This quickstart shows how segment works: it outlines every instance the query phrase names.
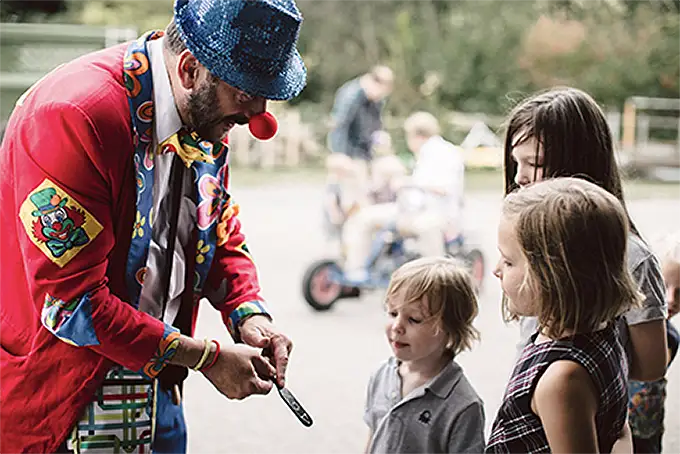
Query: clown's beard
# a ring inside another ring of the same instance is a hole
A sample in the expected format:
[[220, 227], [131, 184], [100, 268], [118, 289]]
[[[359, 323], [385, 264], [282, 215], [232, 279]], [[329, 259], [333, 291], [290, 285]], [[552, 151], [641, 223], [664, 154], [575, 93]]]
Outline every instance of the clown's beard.
[[247, 124], [249, 119], [242, 114], [238, 114], [223, 116], [219, 111], [217, 104], [217, 87], [218, 79], [207, 81], [194, 92], [189, 95], [187, 103], [189, 122], [188, 127], [197, 132], [202, 139], [215, 143], [224, 139], [235, 124]]

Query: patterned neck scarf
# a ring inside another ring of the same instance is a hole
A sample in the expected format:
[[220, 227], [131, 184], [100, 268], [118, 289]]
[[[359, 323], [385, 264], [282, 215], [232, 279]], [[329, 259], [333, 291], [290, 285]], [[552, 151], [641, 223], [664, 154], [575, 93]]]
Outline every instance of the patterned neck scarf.
[[[134, 135], [137, 203], [133, 235], [126, 268], [126, 279], [132, 305], [171, 324], [178, 310], [185, 283], [193, 283], [192, 289], [194, 301], [200, 297], [215, 252], [216, 242], [216, 226], [219, 215], [228, 203], [225, 186], [227, 178], [227, 148], [221, 143], [214, 145], [183, 129], [154, 148], [153, 133], [153, 84], [147, 42], [163, 36], [163, 31], [150, 31], [129, 45], [124, 57], [124, 78], [128, 96]], [[162, 71], [166, 68], [152, 68]]]

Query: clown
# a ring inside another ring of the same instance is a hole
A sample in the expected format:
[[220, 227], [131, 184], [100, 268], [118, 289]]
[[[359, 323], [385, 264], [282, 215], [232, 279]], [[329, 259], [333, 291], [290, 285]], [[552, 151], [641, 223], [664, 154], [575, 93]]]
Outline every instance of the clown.
[[[274, 382], [284, 387], [291, 340], [276, 328], [260, 290], [256, 269], [242, 233], [237, 206], [229, 195], [228, 132], [235, 124], [249, 124], [255, 137], [268, 138], [276, 132], [276, 123], [266, 111], [267, 100], [288, 100], [298, 95], [306, 83], [306, 69], [295, 46], [302, 18], [293, 0], [175, 0], [173, 19], [165, 31], [150, 32], [133, 41], [84, 56], [53, 70], [20, 98], [7, 126], [0, 156], [0, 201], [15, 221], [4, 224], [0, 242], [2, 252], [0, 318], [2, 334], [0, 353], [0, 442], [4, 452], [126, 451], [185, 452], [186, 434], [182, 405], [182, 384], [190, 369], [202, 373], [225, 397], [238, 399], [269, 392]], [[215, 340], [193, 338], [199, 301], [208, 300], [237, 344], [222, 346]]]
[[45, 243], [54, 257], [61, 257], [67, 251], [73, 248], [87, 244], [90, 240], [82, 227], [84, 223], [84, 215], [80, 210], [65, 206], [68, 199], [59, 197], [54, 188], [47, 188], [37, 193], [33, 194], [30, 198], [37, 208], [31, 215], [39, 218], [33, 224], [33, 234], [37, 240]]

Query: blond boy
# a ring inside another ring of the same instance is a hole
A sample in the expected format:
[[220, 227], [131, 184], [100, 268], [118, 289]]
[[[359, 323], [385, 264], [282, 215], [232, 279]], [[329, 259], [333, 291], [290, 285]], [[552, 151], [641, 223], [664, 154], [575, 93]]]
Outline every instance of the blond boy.
[[477, 301], [470, 277], [452, 258], [430, 257], [411, 261], [401, 267], [393, 274], [387, 293], [385, 307], [388, 318], [385, 330], [393, 355], [374, 373], [369, 382], [364, 417], [370, 431], [367, 452], [484, 452], [484, 420], [483, 403], [455, 360], [457, 353], [470, 348], [478, 333], [472, 324], [478, 312]]

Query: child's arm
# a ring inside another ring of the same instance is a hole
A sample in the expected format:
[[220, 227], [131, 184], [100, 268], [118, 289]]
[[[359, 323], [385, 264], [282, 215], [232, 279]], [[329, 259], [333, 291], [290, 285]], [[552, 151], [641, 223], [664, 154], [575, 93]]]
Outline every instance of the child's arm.
[[375, 427], [374, 399], [376, 392], [376, 376], [379, 371], [371, 375], [367, 388], [364, 410], [364, 421], [368, 427], [368, 437], [364, 452], [368, 454], [372, 443]]
[[632, 354], [633, 358], [630, 365], [630, 370], [629, 377], [639, 381], [654, 381], [664, 377], [667, 364], [667, 345], [665, 320], [661, 319], [628, 326]]
[[674, 359], [677, 354], [680, 343], [680, 334], [671, 321], [669, 320], [666, 321], [667, 343], [668, 347], [667, 362], [668, 367]]
[[639, 289], [644, 296], [642, 307], [631, 309], [624, 316], [628, 326], [631, 357], [630, 365], [629, 378], [640, 381], [655, 381], [664, 377], [667, 364], [666, 357], [667, 347], [666, 343], [665, 306], [664, 283], [659, 263], [654, 256], [650, 255], [631, 272], [638, 285]]
[[364, 451], [365, 454], [368, 454], [371, 444], [373, 436], [373, 433], [371, 429], [369, 429], [369, 432], [366, 445]]
[[624, 426], [621, 436], [614, 444], [612, 448], [612, 454], [633, 454], [633, 446], [632, 433], [627, 422]]
[[541, 421], [548, 440], [551, 452], [556, 453], [598, 453], [597, 435], [595, 421], [598, 404], [598, 397], [593, 383], [584, 367], [572, 361], [563, 360], [552, 363], [538, 382], [531, 403], [531, 408]]

